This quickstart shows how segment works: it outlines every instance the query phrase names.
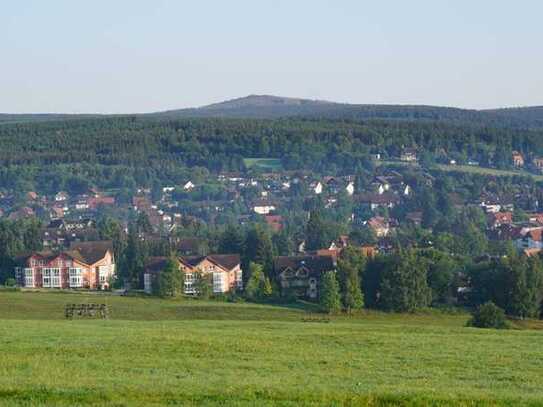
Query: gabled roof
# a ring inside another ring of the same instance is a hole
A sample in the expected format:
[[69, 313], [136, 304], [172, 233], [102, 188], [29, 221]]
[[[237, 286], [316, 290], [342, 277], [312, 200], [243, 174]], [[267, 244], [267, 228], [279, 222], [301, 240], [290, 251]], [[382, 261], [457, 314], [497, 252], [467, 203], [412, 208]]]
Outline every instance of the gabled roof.
[[145, 272], [148, 273], [160, 273], [165, 267], [168, 260], [168, 257], [150, 257], [147, 261], [145, 265]]
[[397, 195], [393, 193], [374, 194], [372, 193], [362, 193], [356, 197], [356, 200], [361, 203], [385, 204], [392, 203], [397, 203], [401, 201], [401, 198]]
[[192, 268], [197, 267], [200, 263], [206, 259], [214, 264], [227, 270], [231, 270], [240, 264], [240, 254], [213, 254], [215, 255], [201, 256], [184, 256], [180, 257], [180, 261], [186, 265]]
[[70, 249], [68, 253], [71, 255], [87, 264], [93, 264], [105, 257], [108, 250], [113, 254], [113, 245], [111, 241], [91, 241], [89, 242], [75, 242], [71, 244]]
[[319, 276], [325, 272], [335, 270], [335, 264], [332, 256], [320, 256], [316, 255], [314, 256], [278, 256], [274, 262], [274, 269], [277, 275], [286, 269], [297, 270], [302, 267], [303, 267], [309, 270], [310, 275]]

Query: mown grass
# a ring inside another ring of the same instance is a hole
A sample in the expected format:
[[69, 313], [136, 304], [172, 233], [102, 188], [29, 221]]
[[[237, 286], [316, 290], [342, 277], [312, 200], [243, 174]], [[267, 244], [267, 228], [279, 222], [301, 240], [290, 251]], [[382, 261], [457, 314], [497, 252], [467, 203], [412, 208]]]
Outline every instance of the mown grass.
[[[148, 406], [168, 405], [301, 406], [367, 405], [372, 406], [442, 406], [446, 405], [491, 406], [543, 405], [543, 333], [535, 322], [530, 330], [481, 330], [465, 327], [467, 314], [450, 315], [433, 312], [414, 315], [402, 315], [371, 312], [353, 316], [332, 318], [330, 323], [301, 323], [304, 312], [296, 308], [183, 300], [167, 301], [158, 299], [85, 295], [0, 292], [0, 406], [42, 405], [67, 406], [83, 405]], [[63, 320], [63, 307], [67, 302], [108, 302], [112, 309], [111, 320]]]

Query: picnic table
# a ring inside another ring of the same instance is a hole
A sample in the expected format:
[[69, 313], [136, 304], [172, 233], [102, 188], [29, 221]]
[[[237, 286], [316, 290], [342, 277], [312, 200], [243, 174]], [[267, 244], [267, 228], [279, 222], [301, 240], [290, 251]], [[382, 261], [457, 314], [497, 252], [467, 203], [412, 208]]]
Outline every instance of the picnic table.
[[106, 304], [87, 303], [83, 304], [67, 304], [65, 307], [65, 317], [68, 319], [73, 319], [74, 317], [93, 318], [107, 319], [109, 315], [109, 309]]

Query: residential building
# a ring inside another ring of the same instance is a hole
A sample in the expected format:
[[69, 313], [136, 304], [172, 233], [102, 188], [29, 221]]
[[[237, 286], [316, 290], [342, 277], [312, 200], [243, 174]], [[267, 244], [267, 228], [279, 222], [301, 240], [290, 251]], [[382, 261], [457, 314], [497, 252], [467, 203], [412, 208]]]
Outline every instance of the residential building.
[[512, 212], [491, 212], [487, 214], [487, 222], [489, 227], [492, 228], [496, 228], [502, 225], [507, 224], [512, 224], [513, 222], [512, 216], [513, 216]]
[[108, 289], [115, 274], [115, 265], [112, 242], [108, 241], [97, 241], [93, 242], [80, 242], [71, 246], [69, 250], [57, 252], [46, 251], [30, 253], [17, 258], [15, 272], [18, 286], [29, 288], [49, 288], [64, 289], [68, 288], [87, 289]]
[[537, 169], [542, 170], [543, 170], [543, 157], [537, 157], [532, 160], [533, 164]]
[[412, 148], [406, 148], [404, 149], [403, 149], [400, 156], [400, 160], [402, 161], [409, 162], [413, 162], [417, 161], [417, 154], [416, 149]]
[[529, 230], [518, 239], [516, 241], [516, 245], [519, 250], [532, 249], [543, 249], [543, 243], [542, 238], [543, 232], [543, 228], [533, 228]]
[[253, 211], [258, 214], [263, 215], [267, 215], [276, 210], [276, 206], [272, 203], [267, 201], [261, 200], [263, 201], [257, 201], [253, 206]]
[[390, 226], [388, 221], [385, 218], [381, 217], [373, 217], [367, 221], [367, 226], [375, 233], [376, 237], [385, 237], [389, 234], [390, 230]]
[[[183, 290], [185, 294], [197, 294], [196, 286], [198, 274], [207, 275], [211, 275], [213, 294], [221, 294], [243, 289], [242, 271], [240, 260], [240, 256], [236, 254], [223, 254], [221, 255], [195, 256], [182, 256], [178, 258], [179, 262], [179, 271], [184, 274], [184, 286]], [[144, 291], [147, 293], [152, 293], [153, 282], [166, 265], [167, 257], [155, 257], [150, 259], [146, 265], [144, 276]]]
[[316, 256], [280, 256], [275, 259], [274, 264], [274, 272], [281, 289], [281, 294], [284, 296], [292, 295], [301, 298], [306, 298], [312, 300], [316, 300], [319, 296], [319, 292], [321, 279], [324, 273], [328, 271], [335, 271], [336, 267], [335, 259], [331, 256]]
[[513, 151], [512, 154], [512, 159], [513, 165], [517, 167], [521, 167], [524, 166], [524, 159], [523, 155], [519, 152], [517, 151]]

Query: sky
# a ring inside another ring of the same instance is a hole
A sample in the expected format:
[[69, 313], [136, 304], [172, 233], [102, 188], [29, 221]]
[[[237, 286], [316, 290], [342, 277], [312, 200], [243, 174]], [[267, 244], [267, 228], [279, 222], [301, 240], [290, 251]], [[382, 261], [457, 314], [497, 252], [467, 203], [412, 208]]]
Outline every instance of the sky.
[[288, 0], [102, 0], [84, 1], [62, 0], [1, 0], [0, 25], [0, 113], [62, 112], [67, 113], [125, 113], [148, 112], [198, 106], [252, 94], [267, 94], [354, 103], [419, 104], [480, 108], [543, 105], [543, 2], [539, 0]]

